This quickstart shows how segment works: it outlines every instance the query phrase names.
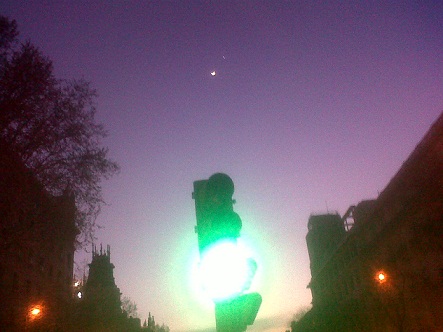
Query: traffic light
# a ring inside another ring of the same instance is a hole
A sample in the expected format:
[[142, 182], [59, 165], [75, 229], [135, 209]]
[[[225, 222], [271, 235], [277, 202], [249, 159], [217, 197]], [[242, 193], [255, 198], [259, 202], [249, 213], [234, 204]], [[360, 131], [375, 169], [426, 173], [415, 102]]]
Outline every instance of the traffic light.
[[244, 254], [237, 243], [242, 225], [240, 217], [234, 212], [233, 205], [235, 201], [232, 198], [234, 191], [234, 184], [231, 178], [223, 173], [216, 173], [206, 180], [194, 181], [194, 187], [193, 198], [195, 202], [197, 225], [195, 229], [198, 236], [198, 242], [200, 254], [200, 271], [203, 287], [215, 303], [215, 307], [217, 331], [228, 332], [246, 331], [247, 325], [252, 325], [260, 307], [262, 299], [259, 293], [243, 294], [249, 289], [257, 269], [256, 261]]
[[201, 258], [199, 269], [201, 282], [203, 288], [210, 298], [217, 302], [231, 299], [241, 294], [250, 288], [251, 283], [257, 269], [257, 265], [254, 260], [246, 255], [242, 248], [229, 241], [221, 241], [206, 251]]
[[232, 196], [234, 192], [234, 184], [231, 178], [227, 175], [223, 173], [216, 173], [207, 180], [194, 181], [194, 188], [193, 197], [195, 201], [195, 205], [197, 222], [196, 231], [198, 235], [200, 254], [201, 255], [219, 241], [229, 241], [236, 242], [236, 239], [240, 236], [240, 232], [242, 225], [240, 217], [233, 210], [233, 201]]
[[261, 304], [262, 298], [260, 294], [256, 293], [250, 293], [248, 294], [244, 294], [233, 299], [216, 303], [215, 307], [216, 323], [217, 331], [228, 331], [233, 332], [242, 331], [246, 331], [247, 326], [253, 324]]

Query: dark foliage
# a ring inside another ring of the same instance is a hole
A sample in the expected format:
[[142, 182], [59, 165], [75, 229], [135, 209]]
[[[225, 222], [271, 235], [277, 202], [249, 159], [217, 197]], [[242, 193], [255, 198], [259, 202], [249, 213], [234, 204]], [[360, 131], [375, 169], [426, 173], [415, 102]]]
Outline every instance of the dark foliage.
[[59, 195], [67, 190], [75, 195], [77, 209], [76, 224], [80, 232], [79, 243], [85, 243], [92, 239], [97, 215], [103, 202], [100, 183], [103, 179], [107, 179], [118, 171], [118, 165], [107, 157], [108, 151], [101, 143], [106, 134], [103, 126], [95, 122], [95, 108], [96, 91], [84, 80], [65, 81], [54, 77], [52, 62], [29, 42], [19, 43], [16, 22], [0, 15], [0, 139], [19, 155], [23, 162], [33, 173], [50, 194]]

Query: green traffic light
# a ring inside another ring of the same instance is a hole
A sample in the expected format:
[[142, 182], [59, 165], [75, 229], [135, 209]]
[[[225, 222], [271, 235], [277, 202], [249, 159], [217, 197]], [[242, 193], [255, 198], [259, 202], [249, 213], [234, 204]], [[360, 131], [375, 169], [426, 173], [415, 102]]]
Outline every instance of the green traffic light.
[[250, 293], [248, 294], [244, 294], [227, 301], [216, 303], [215, 311], [216, 315], [216, 321], [217, 331], [221, 332], [246, 331], [248, 325], [252, 325], [254, 322], [262, 302], [262, 298], [260, 294], [256, 293]]
[[223, 173], [216, 173], [207, 180], [194, 181], [194, 188], [193, 197], [195, 204], [197, 224], [195, 230], [198, 235], [198, 242], [201, 260], [199, 266], [199, 272], [200, 282], [205, 292], [215, 303], [217, 332], [236, 332], [245, 331], [247, 326], [253, 323], [261, 304], [261, 295], [257, 293], [242, 294], [249, 289], [257, 269], [257, 263], [247, 254], [248, 248], [238, 245], [242, 223], [240, 216], [233, 209], [234, 200], [232, 198], [234, 191], [234, 184], [231, 178]]
[[243, 249], [235, 243], [231, 241], [221, 241], [216, 243], [205, 251], [202, 257], [200, 265], [200, 277], [204, 288], [208, 295], [215, 301], [223, 301], [234, 297], [241, 293], [248, 288], [255, 273], [256, 264], [251, 264], [251, 260]]

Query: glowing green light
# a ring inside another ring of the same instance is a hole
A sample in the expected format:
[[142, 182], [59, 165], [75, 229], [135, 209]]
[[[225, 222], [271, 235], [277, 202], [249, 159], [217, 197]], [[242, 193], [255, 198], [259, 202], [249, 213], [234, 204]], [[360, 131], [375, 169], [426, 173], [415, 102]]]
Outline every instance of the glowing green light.
[[207, 251], [203, 256], [200, 265], [200, 276], [203, 287], [210, 297], [216, 301], [221, 300], [228, 299], [241, 293], [250, 283], [251, 275], [250, 266], [246, 252], [241, 247], [231, 242], [219, 242]]

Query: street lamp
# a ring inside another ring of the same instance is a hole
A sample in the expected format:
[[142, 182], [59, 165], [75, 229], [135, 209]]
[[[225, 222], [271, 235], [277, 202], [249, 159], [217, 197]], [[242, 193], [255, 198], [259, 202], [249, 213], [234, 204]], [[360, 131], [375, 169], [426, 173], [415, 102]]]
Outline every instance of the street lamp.
[[80, 300], [82, 299], [84, 294], [83, 293], [83, 284], [82, 282], [77, 280], [77, 281], [74, 282], [73, 287], [73, 295], [76, 300]]
[[381, 284], [385, 283], [387, 280], [387, 276], [385, 272], [381, 270], [377, 272], [375, 278], [378, 283]]
[[30, 321], [34, 321], [35, 320], [41, 318], [42, 314], [43, 314], [42, 309], [43, 309], [41, 305], [32, 305], [29, 310], [28, 313], [28, 319], [29, 317]]
[[31, 317], [36, 317], [41, 313], [41, 309], [37, 307], [34, 308], [30, 310], [32, 311], [30, 311]]
[[44, 309], [42, 304], [33, 304], [28, 307], [26, 315], [25, 326], [25, 330], [27, 331], [31, 328], [31, 324], [34, 325], [36, 321], [41, 319], [43, 315], [44, 311]]

